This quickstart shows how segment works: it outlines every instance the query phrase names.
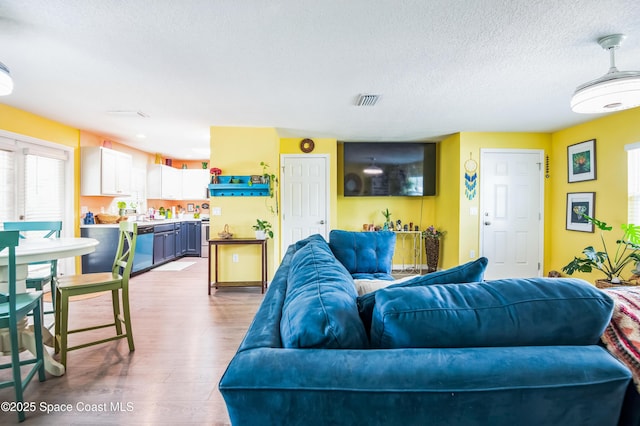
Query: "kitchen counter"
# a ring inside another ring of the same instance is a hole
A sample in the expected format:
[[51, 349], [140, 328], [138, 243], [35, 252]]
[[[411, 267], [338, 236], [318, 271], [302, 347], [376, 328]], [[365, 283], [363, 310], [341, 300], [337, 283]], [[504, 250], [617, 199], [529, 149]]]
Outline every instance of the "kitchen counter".
[[[134, 221], [139, 227], [144, 226], [152, 226], [164, 224], [169, 223], [192, 222], [199, 222], [203, 220], [200, 218], [181, 218], [176, 219], [168, 219], [154, 220], [138, 221]], [[80, 228], [93, 228], [97, 227], [100, 228], [109, 227], [118, 228], [120, 224], [114, 223], [116, 224], [94, 224], [90, 225], [82, 224], [81, 223]]]
[[[190, 218], [143, 221], [132, 221], [138, 224], [138, 233], [132, 273], [140, 273], [165, 263], [184, 256], [191, 256], [200, 257], [202, 248], [202, 223], [209, 224], [199, 219]], [[80, 225], [80, 232], [83, 237], [95, 238], [101, 242], [95, 252], [82, 257], [82, 273], [107, 272], [111, 270], [118, 242], [119, 232], [118, 233], [119, 224]]]

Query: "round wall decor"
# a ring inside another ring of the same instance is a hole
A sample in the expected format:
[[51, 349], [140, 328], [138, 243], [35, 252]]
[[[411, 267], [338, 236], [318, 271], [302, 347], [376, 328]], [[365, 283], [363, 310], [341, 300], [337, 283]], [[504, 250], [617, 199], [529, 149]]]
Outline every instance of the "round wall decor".
[[314, 141], [310, 139], [306, 138], [300, 142], [300, 147], [301, 151], [305, 153], [309, 153], [313, 151], [315, 146]]

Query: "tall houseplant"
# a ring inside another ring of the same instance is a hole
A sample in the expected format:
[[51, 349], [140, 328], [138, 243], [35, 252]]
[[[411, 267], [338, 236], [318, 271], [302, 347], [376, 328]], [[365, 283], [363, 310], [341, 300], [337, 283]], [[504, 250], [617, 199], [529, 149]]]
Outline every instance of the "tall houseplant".
[[616, 240], [615, 252], [612, 256], [609, 252], [604, 236], [605, 231], [610, 231], [614, 228], [595, 218], [582, 214], [582, 216], [600, 230], [600, 237], [602, 248], [599, 252], [592, 246], [588, 246], [582, 250], [583, 257], [576, 257], [568, 264], [561, 269], [571, 276], [575, 271], [590, 273], [594, 269], [601, 271], [606, 275], [606, 280], [615, 283], [619, 283], [622, 270], [631, 262], [640, 262], [640, 226], [632, 224], [624, 224], [620, 226], [623, 232], [622, 238]]

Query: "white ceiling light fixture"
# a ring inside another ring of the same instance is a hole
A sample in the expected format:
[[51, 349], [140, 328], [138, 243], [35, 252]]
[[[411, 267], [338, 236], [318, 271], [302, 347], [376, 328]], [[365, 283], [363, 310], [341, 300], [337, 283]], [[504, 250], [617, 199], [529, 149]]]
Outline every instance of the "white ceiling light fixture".
[[383, 169], [375, 164], [375, 158], [372, 158], [372, 163], [368, 166], [363, 169], [363, 173], [370, 175], [379, 175], [384, 173]]
[[8, 68], [0, 61], [0, 96], [5, 96], [11, 94], [13, 90], [13, 81]]
[[581, 113], [601, 113], [617, 111], [632, 108], [640, 105], [640, 71], [619, 71], [615, 64], [615, 50], [619, 47], [626, 36], [622, 34], [615, 34], [600, 38], [598, 42], [602, 48], [609, 51], [610, 57], [610, 70], [603, 76], [578, 86], [571, 100], [571, 107], [574, 112]]

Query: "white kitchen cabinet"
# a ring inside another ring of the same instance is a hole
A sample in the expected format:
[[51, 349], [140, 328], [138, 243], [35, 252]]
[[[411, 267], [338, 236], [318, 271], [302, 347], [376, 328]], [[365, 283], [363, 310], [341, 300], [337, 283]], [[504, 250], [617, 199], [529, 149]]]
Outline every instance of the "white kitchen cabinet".
[[81, 196], [131, 196], [131, 173], [133, 160], [131, 155], [102, 147], [81, 147]]
[[182, 176], [181, 169], [177, 169], [172, 167], [159, 164], [156, 164], [149, 167], [147, 173], [147, 198], [155, 199], [176, 200], [182, 199]]
[[181, 169], [182, 175], [182, 200], [195, 200], [208, 199], [209, 169]]

